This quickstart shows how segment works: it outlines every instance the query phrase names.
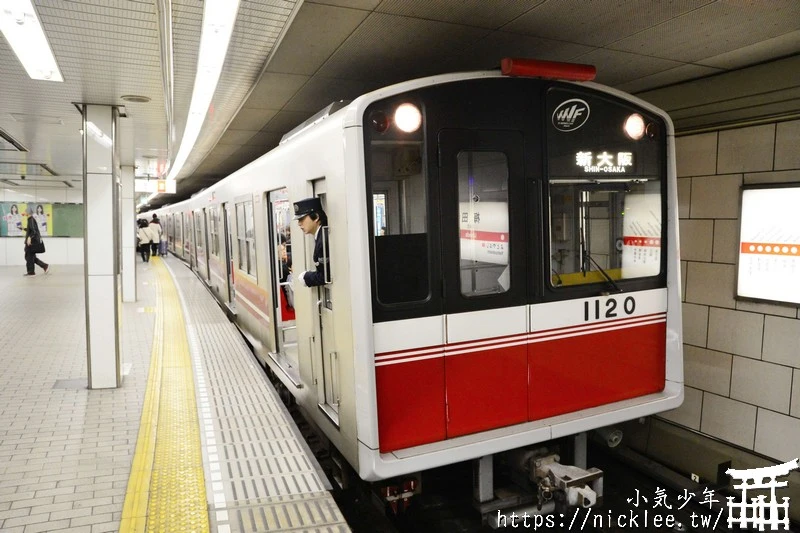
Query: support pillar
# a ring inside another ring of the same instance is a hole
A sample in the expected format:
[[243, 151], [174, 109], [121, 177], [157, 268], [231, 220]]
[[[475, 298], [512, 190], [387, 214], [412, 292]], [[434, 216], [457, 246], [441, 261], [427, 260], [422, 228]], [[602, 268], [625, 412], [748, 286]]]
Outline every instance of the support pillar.
[[114, 106], [82, 105], [83, 116], [84, 194], [84, 258], [86, 317], [88, 385], [89, 389], [115, 388], [121, 386], [120, 319], [121, 312], [119, 278], [120, 267], [119, 216], [120, 192], [118, 158], [115, 145], [119, 112]]
[[121, 186], [122, 196], [120, 204], [120, 224], [122, 285], [122, 302], [133, 302], [137, 301], [136, 284], [136, 215], [134, 193], [134, 167], [121, 167]]

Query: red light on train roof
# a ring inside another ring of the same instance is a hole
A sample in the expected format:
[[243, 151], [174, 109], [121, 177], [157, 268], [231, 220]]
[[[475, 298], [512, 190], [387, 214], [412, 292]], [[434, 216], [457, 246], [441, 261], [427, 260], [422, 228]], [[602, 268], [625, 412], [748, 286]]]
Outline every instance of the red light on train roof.
[[539, 77], [553, 79], [558, 79], [574, 81], [590, 81], [594, 79], [596, 75], [596, 67], [592, 65], [555, 62], [521, 58], [503, 58], [501, 61], [501, 71], [503, 75], [516, 76]]

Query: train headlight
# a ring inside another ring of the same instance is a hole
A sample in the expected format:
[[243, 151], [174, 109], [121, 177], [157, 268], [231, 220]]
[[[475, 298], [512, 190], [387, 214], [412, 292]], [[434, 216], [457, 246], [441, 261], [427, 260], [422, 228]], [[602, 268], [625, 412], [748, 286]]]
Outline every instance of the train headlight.
[[645, 125], [643, 117], [638, 114], [632, 114], [625, 120], [624, 129], [627, 136], [634, 140], [638, 140], [642, 138], [645, 132]]
[[399, 129], [405, 132], [410, 133], [418, 130], [422, 121], [421, 111], [415, 105], [408, 103], [404, 103], [397, 108], [394, 115], [394, 122]]

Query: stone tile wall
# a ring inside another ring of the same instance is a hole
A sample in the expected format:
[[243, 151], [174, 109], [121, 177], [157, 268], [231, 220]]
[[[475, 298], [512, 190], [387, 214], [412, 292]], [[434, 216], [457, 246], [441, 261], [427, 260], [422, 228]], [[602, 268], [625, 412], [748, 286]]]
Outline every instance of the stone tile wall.
[[687, 427], [781, 461], [793, 460], [800, 452], [800, 313], [799, 306], [742, 301], [735, 298], [735, 286], [741, 185], [758, 183], [800, 182], [800, 120], [679, 137], [676, 142], [679, 199], [686, 396], [683, 406], [662, 416]]

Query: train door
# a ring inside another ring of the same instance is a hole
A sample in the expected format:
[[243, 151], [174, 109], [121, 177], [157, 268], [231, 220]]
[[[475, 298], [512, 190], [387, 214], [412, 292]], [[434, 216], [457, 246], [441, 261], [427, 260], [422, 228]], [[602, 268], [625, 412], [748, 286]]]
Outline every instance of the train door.
[[208, 220], [209, 214], [207, 209], [203, 207], [201, 216], [202, 240], [203, 244], [202, 271], [205, 281], [210, 284], [211, 279], [210, 276], [209, 259], [211, 247], [208, 231], [209, 227]]
[[223, 231], [224, 237], [227, 289], [227, 301], [232, 310], [235, 312], [235, 291], [233, 261], [234, 261], [232, 244], [233, 240], [232, 232], [231, 213], [227, 202], [222, 204], [222, 218], [224, 226]]
[[199, 271], [198, 262], [198, 248], [201, 244], [199, 241], [199, 227], [200, 223], [199, 216], [199, 212], [189, 212], [190, 226], [190, 239], [191, 245], [190, 252], [190, 266], [195, 272]]
[[[335, 267], [327, 260], [328, 269], [325, 275], [327, 284], [311, 288], [315, 293], [316, 314], [315, 319], [315, 331], [312, 356], [314, 360], [312, 367], [314, 374], [314, 381], [317, 388], [318, 405], [334, 423], [338, 425], [339, 417], [339, 376], [338, 353], [336, 349], [334, 333], [334, 303], [332, 299], [331, 285], [333, 278], [332, 271]], [[326, 203], [326, 183], [324, 179], [314, 181], [314, 196], [319, 197], [324, 210]], [[329, 229], [326, 225], [321, 228], [323, 242], [327, 242], [329, 237]], [[310, 262], [306, 266], [308, 270], [315, 269], [314, 264]], [[329, 249], [325, 245], [322, 250]]]
[[273, 264], [272, 275], [274, 321], [276, 344], [276, 353], [271, 356], [298, 388], [301, 383], [299, 372], [297, 335], [295, 321], [293, 280], [291, 276], [292, 268], [292, 247], [290, 230], [293, 212], [287, 189], [268, 192], [267, 198], [267, 224], [270, 234], [270, 256]]
[[526, 227], [539, 215], [526, 208], [526, 187], [523, 162], [523, 134], [511, 131], [441, 130], [439, 134], [440, 211], [444, 304], [446, 318], [445, 377], [447, 438], [525, 422], [527, 418], [527, 318], [526, 314], [527, 274]]

